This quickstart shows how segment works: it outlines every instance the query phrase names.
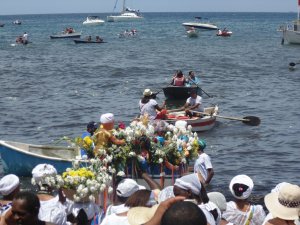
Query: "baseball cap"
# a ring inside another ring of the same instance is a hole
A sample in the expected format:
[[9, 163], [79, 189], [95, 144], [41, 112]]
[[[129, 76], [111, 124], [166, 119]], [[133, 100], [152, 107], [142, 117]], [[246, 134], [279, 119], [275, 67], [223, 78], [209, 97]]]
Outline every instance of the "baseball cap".
[[140, 185], [138, 185], [136, 181], [132, 179], [128, 178], [127, 178], [123, 180], [118, 184], [116, 191], [118, 196], [121, 197], [128, 197], [130, 196], [134, 193], [139, 190], [146, 189], [144, 186]]

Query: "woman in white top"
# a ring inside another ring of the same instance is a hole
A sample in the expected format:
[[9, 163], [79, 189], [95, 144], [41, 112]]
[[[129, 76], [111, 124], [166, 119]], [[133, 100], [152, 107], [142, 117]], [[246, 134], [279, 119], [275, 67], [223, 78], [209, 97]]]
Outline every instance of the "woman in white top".
[[150, 120], [159, 119], [163, 119], [161, 118], [160, 117], [160, 113], [158, 116], [157, 111], [162, 111], [164, 108], [165, 104], [164, 102], [162, 106], [159, 106], [156, 100], [152, 98], [153, 94], [153, 92], [149, 89], [145, 89], [143, 93], [143, 98], [139, 101], [140, 115], [145, 116], [147, 114]]
[[222, 216], [223, 224], [246, 225], [261, 225], [263, 222], [266, 215], [261, 205], [251, 205], [249, 201], [247, 200], [251, 194], [254, 186], [252, 179], [246, 175], [238, 175], [233, 178], [230, 183], [229, 188], [232, 194], [235, 199], [227, 203], [226, 211], [223, 212]]

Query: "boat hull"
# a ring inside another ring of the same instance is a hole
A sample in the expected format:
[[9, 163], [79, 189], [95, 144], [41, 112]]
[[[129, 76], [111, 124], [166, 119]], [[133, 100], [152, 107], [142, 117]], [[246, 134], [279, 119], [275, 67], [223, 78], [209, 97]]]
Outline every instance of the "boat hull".
[[81, 33], [73, 33], [69, 34], [62, 34], [50, 35], [50, 38], [53, 39], [59, 39], [74, 38], [79, 38], [81, 37]]
[[134, 21], [139, 21], [143, 20], [143, 17], [139, 16], [126, 16], [119, 15], [115, 16], [107, 16], [107, 22], [119, 22]]
[[200, 88], [195, 86], [185, 87], [187, 86], [180, 87], [182, 86], [167, 86], [169, 87], [164, 87], [163, 90], [164, 94], [167, 99], [186, 99], [189, 97], [192, 90], [196, 90], [198, 95], [202, 95], [202, 92]]
[[216, 25], [208, 23], [204, 23], [192, 22], [189, 22], [181, 24], [187, 28], [192, 27], [199, 29], [206, 30], [216, 30], [219, 28]]
[[211, 129], [215, 126], [216, 120], [216, 116], [218, 112], [218, 106], [213, 106], [215, 107], [211, 107], [205, 108], [204, 113], [208, 114], [210, 114], [202, 117], [191, 117], [193, 118], [186, 117], [184, 112], [180, 112], [170, 113], [170, 115], [174, 115], [177, 117], [171, 117], [166, 120], [170, 123], [175, 124], [175, 122], [179, 120], [183, 120], [187, 122], [187, 125], [191, 125], [192, 127], [192, 131], [196, 132], [200, 132], [207, 131]]
[[44, 163], [51, 164], [57, 169], [58, 173], [64, 172], [68, 167], [72, 167], [72, 159], [74, 160], [76, 156], [77, 150], [73, 148], [49, 146], [37, 145], [32, 145], [23, 143], [15, 142], [0, 141], [0, 149], [1, 163], [2, 169], [4, 174], [14, 174], [18, 176], [23, 176], [28, 177], [32, 176], [31, 172], [34, 167], [39, 164]]
[[286, 30], [284, 32], [284, 38], [288, 43], [293, 44], [300, 44], [300, 31]]

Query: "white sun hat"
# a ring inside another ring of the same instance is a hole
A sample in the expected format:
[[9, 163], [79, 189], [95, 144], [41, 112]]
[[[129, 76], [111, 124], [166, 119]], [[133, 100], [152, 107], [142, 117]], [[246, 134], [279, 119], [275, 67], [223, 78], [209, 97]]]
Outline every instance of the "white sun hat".
[[279, 192], [273, 192], [266, 195], [264, 199], [265, 204], [267, 208], [273, 216], [273, 217], [277, 217], [286, 220], [295, 220], [299, 218], [300, 212], [300, 187], [297, 185], [295, 185], [287, 183], [279, 189]]
[[[242, 174], [243, 175], [238, 175], [232, 178], [231, 182], [230, 183], [229, 188], [233, 196], [238, 199], [247, 199], [251, 195], [254, 185], [253, 181], [249, 176]], [[233, 189], [234, 184], [242, 184], [248, 186], [247, 190], [244, 191], [241, 196], [237, 196], [234, 190]]]
[[106, 114], [102, 114], [100, 118], [100, 122], [103, 124], [110, 123], [114, 121], [114, 115], [111, 113], [104, 113]]

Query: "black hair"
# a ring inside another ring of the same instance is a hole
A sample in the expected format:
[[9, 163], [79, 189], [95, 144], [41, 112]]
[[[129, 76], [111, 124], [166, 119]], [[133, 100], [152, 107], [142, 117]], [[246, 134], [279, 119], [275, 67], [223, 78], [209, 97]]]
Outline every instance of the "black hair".
[[39, 199], [36, 194], [35, 194], [31, 192], [25, 191], [20, 191], [14, 198], [14, 200], [24, 200], [26, 203], [26, 210], [31, 214], [35, 216], [37, 216], [39, 212], [40, 207], [40, 203]]
[[247, 192], [247, 190], [249, 187], [247, 185], [238, 183], [235, 183], [232, 188], [234, 192], [237, 197], [241, 197], [246, 190]]
[[167, 209], [163, 216], [161, 221], [161, 225], [175, 225], [173, 224], [180, 225], [205, 225], [207, 224], [207, 220], [205, 215], [201, 209], [195, 204], [191, 202], [183, 201], [182, 202], [178, 202], [174, 203], [171, 207]]

